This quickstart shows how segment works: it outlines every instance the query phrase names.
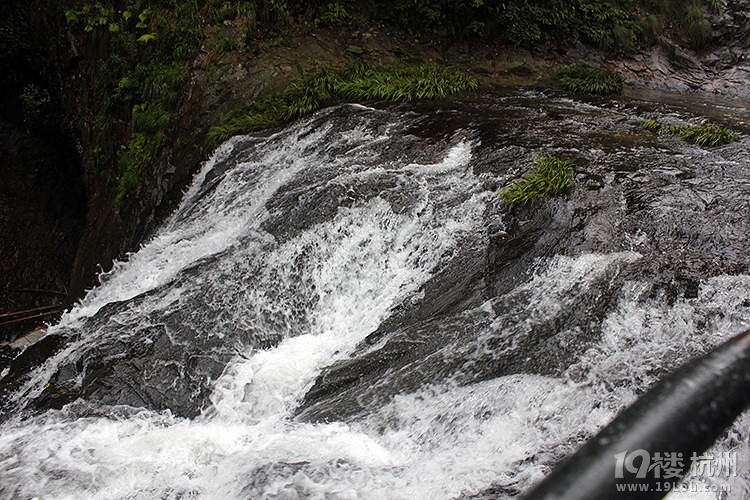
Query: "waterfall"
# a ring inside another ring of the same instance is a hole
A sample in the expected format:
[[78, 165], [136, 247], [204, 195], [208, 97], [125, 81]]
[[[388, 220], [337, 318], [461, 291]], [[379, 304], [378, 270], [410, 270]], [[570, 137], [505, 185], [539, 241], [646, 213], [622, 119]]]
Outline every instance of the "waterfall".
[[[713, 182], [728, 169], [746, 169], [742, 144], [713, 153], [675, 143], [638, 148], [633, 156], [644, 164], [674, 161], [644, 174], [623, 167], [622, 148], [616, 144], [579, 144], [599, 132], [590, 125], [628, 130], [627, 109], [520, 91], [445, 111], [343, 105], [330, 108], [273, 133], [236, 137], [222, 145], [196, 175], [178, 208], [147, 243], [119, 263], [46, 334], [54, 352], [25, 373], [2, 372], [5, 385], [0, 441], [0, 497], [5, 498], [457, 498], [494, 486], [502, 498], [527, 490], [666, 372], [718, 344], [750, 322], [750, 279], [740, 251], [721, 254], [691, 294], [673, 283], [674, 261], [698, 259], [686, 246], [708, 226], [687, 237], [673, 216], [680, 203], [708, 203], [693, 195], [682, 199], [675, 192], [702, 193], [703, 186], [685, 173], [697, 157]], [[496, 190], [519, 173], [524, 160], [553, 143], [600, 165], [582, 169], [572, 201], [552, 200], [514, 213], [498, 205]], [[750, 486], [747, 412], [715, 447], [739, 454], [741, 475], [711, 482], [742, 491]], [[742, 247], [747, 221], [734, 215], [720, 242]], [[738, 182], [726, 204], [741, 212], [748, 186]], [[542, 131], [536, 137], [527, 130], [531, 121]], [[604, 189], [586, 188], [601, 180]]]

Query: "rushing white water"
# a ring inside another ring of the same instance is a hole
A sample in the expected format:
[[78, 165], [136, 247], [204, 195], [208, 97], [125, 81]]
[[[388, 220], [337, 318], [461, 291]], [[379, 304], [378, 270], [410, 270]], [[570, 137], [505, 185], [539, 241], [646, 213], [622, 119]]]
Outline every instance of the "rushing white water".
[[[383, 161], [378, 153], [402, 126], [384, 112], [352, 106], [346, 133], [334, 128], [324, 113], [267, 138], [236, 138], [222, 146], [201, 171], [176, 212], [154, 238], [116, 267], [51, 332], [65, 335], [72, 341], [28, 377], [12, 397], [17, 406], [40, 395], [59, 367], [86, 356], [90, 345], [115, 340], [139, 342], [139, 327], [162, 326], [174, 344], [185, 342], [164, 318], [180, 317], [200, 337], [224, 339], [236, 352], [211, 386], [210, 402], [195, 419], [130, 406], [91, 407], [83, 400], [30, 417], [21, 410], [0, 427], [0, 494], [4, 498], [216, 498], [452, 498], [498, 484], [511, 492], [523, 491], [549, 471], [549, 465], [576, 449], [671, 366], [722, 342], [741, 325], [750, 325], [750, 312], [742, 304], [750, 287], [750, 276], [718, 276], [702, 283], [697, 297], [669, 302], [647, 295], [649, 283], [627, 280], [601, 325], [601, 337], [560, 375], [514, 373], [462, 386], [448, 379], [400, 393], [376, 410], [345, 422], [309, 423], [294, 418], [294, 411], [325, 366], [344, 359], [401, 304], [419, 302], [422, 288], [461, 248], [485, 238], [484, 215], [496, 195], [471, 168], [477, 143], [460, 132], [425, 153], [427, 162], [396, 154]], [[500, 299], [492, 298], [462, 314], [477, 321], [470, 352], [481, 353], [488, 341], [513, 332], [516, 340], [539, 324], [573, 308], [592, 283], [613, 281], [618, 269], [642, 258], [637, 252], [622, 252], [553, 256], [537, 261], [536, 273]], [[740, 464], [748, 464], [747, 414], [715, 446], [738, 452]], [[331, 210], [311, 216], [305, 201], [338, 187], [343, 194]], [[748, 490], [750, 479], [745, 471], [730, 484], [734, 492]], [[247, 336], [231, 338], [229, 325]]]
[[[538, 480], [546, 471], [543, 458], [564, 455], [610, 420], [622, 405], [632, 400], [637, 386], [622, 386], [622, 376], [643, 385], [652, 365], [662, 363], [664, 352], [680, 352], [685, 342], [718, 342], [720, 329], [708, 328], [700, 339], [692, 337], [692, 329], [681, 323], [688, 313], [725, 306], [750, 285], [750, 278], [714, 279], [694, 304], [681, 303], [669, 308], [638, 308], [626, 300], [615, 314], [608, 317], [607, 341], [586, 355], [574, 369], [587, 371], [588, 380], [513, 374], [466, 387], [430, 387], [416, 393], [400, 396], [376, 414], [353, 424], [305, 424], [286, 420], [289, 406], [296, 395], [290, 391], [290, 373], [306, 375], [308, 360], [331, 354], [330, 339], [316, 341], [311, 335], [294, 338], [257, 360], [239, 361], [229, 367], [216, 389], [217, 412], [191, 421], [145, 411], [118, 418], [68, 418], [65, 411], [53, 411], [3, 430], [0, 440], [5, 496], [42, 496], [46, 498], [173, 498], [191, 496], [202, 498], [414, 498], [449, 497], [474, 492], [494, 481], [519, 486]], [[718, 445], [740, 452], [740, 471], [748, 459], [746, 444]], [[265, 397], [247, 397], [247, 384], [260, 384]], [[732, 478], [735, 492], [747, 487], [746, 478]], [[730, 433], [745, 435], [741, 420]], [[631, 342], [639, 336], [649, 337], [645, 344]], [[293, 341], [303, 339], [307, 346], [296, 346]], [[619, 364], [627, 374], [609, 368]], [[279, 372], [262, 374], [277, 367]]]

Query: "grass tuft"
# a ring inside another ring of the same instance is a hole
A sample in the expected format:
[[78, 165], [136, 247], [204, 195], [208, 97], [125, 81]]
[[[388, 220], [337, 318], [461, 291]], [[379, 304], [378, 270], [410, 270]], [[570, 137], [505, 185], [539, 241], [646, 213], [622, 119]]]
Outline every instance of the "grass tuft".
[[696, 125], [673, 125], [665, 126], [655, 120], [643, 120], [636, 123], [637, 125], [647, 130], [654, 132], [661, 132], [673, 135], [679, 136], [686, 142], [696, 144], [700, 146], [719, 146], [734, 141], [738, 139], [738, 134], [730, 129], [710, 122], [706, 122]]
[[555, 73], [556, 77], [562, 86], [572, 91], [579, 92], [605, 95], [622, 93], [624, 85], [624, 81], [622, 77], [619, 73], [575, 64], [556, 67]]
[[661, 130], [662, 126], [658, 121], [651, 119], [647, 120], [642, 120], [635, 123], [640, 127], [646, 130], [657, 133]]
[[214, 146], [234, 135], [246, 133], [290, 121], [310, 113], [338, 99], [350, 100], [381, 99], [389, 101], [409, 101], [421, 99], [435, 99], [477, 88], [478, 84], [475, 78], [461, 70], [430, 65], [406, 66], [398, 65], [372, 66], [362, 61], [356, 61], [345, 66], [323, 66], [297, 78], [287, 89], [268, 95], [226, 115], [221, 125], [212, 127], [207, 136], [209, 143]]
[[706, 19], [704, 11], [701, 7], [696, 6], [688, 11], [686, 16], [682, 19], [683, 30], [687, 36], [693, 49], [699, 50], [705, 47], [711, 37], [712, 27], [711, 23]]
[[526, 175], [503, 189], [499, 193], [502, 202], [509, 205], [524, 204], [545, 196], [558, 196], [566, 193], [574, 187], [574, 183], [572, 179], [574, 165], [570, 162], [552, 155], [542, 155], [535, 159], [536, 166]]
[[680, 136], [687, 127], [687, 125], [677, 125], [671, 124], [673, 125], [664, 126], [661, 130], [662, 132], [667, 134], [672, 135]]
[[710, 122], [706, 122], [702, 124], [682, 127], [680, 131], [680, 136], [684, 141], [702, 146], [716, 146], [728, 143], [738, 139], [738, 134], [726, 127], [722, 127]]

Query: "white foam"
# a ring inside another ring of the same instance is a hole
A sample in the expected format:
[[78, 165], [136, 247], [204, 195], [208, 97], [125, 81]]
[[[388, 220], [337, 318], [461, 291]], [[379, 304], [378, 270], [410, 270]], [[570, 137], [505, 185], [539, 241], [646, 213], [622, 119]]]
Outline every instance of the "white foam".
[[[197, 261], [219, 253], [236, 244], [240, 237], [256, 231], [266, 216], [265, 205], [269, 198], [298, 172], [309, 165], [301, 151], [319, 142], [329, 129], [325, 127], [310, 132], [301, 124], [296, 132], [288, 136], [275, 135], [260, 143], [255, 150], [264, 152], [252, 160], [238, 165], [226, 173], [219, 185], [203, 198], [197, 201], [197, 207], [182, 204], [169, 223], [137, 252], [129, 254], [127, 260], [115, 263], [112, 271], [100, 275], [101, 286], [92, 289], [78, 305], [62, 318], [61, 325], [66, 327], [77, 324], [83, 318], [92, 316], [104, 305], [129, 299], [170, 282], [178, 273]], [[204, 166], [191, 187], [186, 198], [195, 197], [207, 175], [218, 162], [228, 157], [239, 138], [235, 138], [226, 145], [219, 148], [210, 161]], [[190, 211], [188, 216], [176, 223], [185, 211]], [[281, 143], [273, 147], [269, 146], [275, 141]]]
[[396, 214], [384, 200], [377, 197], [362, 207], [341, 210], [333, 221], [319, 225], [267, 256], [266, 266], [275, 269], [287, 262], [296, 262], [303, 253], [312, 267], [303, 271], [316, 295], [311, 315], [312, 331], [285, 339], [278, 347], [254, 354], [238, 361], [242, 366], [231, 365], [218, 384], [213, 400], [215, 407], [226, 417], [256, 419], [272, 415], [282, 415], [294, 408], [321, 369], [336, 359], [344, 357], [387, 316], [392, 307], [416, 292], [440, 263], [445, 252], [457, 245], [457, 236], [474, 230], [480, 222], [485, 203], [480, 199], [473, 197], [445, 212], [428, 208], [429, 191], [424, 191], [422, 201], [411, 214]]
[[[483, 214], [493, 195], [483, 190], [471, 172], [472, 143], [457, 141], [437, 163], [371, 167], [310, 152], [318, 142], [338, 140], [357, 154], [370, 155], [363, 142], [381, 142], [384, 137], [356, 127], [346, 134], [333, 134], [324, 126], [311, 131], [310, 121], [261, 141], [263, 151], [222, 174], [216, 187], [203, 191], [209, 174], [245, 139], [236, 139], [221, 148], [198, 176], [171, 222], [127, 262], [121, 263], [53, 331], [73, 333], [104, 305], [126, 300], [174, 281], [184, 270], [211, 256], [219, 256], [208, 275], [185, 281], [166, 292], [115, 314], [112, 320], [127, 325], [141, 315], [147, 324], [152, 312], [183, 307], [183, 296], [216, 289], [206, 303], [221, 310], [231, 324], [249, 328], [265, 314], [279, 323], [279, 344], [266, 350], [247, 349], [231, 362], [214, 386], [210, 411], [190, 421], [167, 413], [113, 409], [110, 417], [80, 417], [76, 405], [28, 418], [17, 416], [0, 426], [0, 497], [7, 498], [352, 498], [449, 498], [495, 485], [523, 491], [549, 471], [549, 465], [577, 448], [658, 377], [660, 372], [708, 349], [750, 322], [750, 311], [742, 305], [750, 285], [750, 276], [712, 278], [703, 283], [698, 298], [677, 300], [673, 305], [646, 296], [644, 283], [628, 282], [614, 311], [603, 322], [602, 335], [561, 377], [515, 374], [460, 387], [444, 382], [395, 396], [388, 404], [348, 423], [306, 423], [293, 420], [292, 412], [323, 367], [347, 356], [400, 302], [419, 296], [420, 288], [454, 251], [483, 231]], [[352, 182], [368, 176], [396, 176], [414, 198], [405, 210], [394, 210], [384, 194], [359, 202], [280, 244], [262, 228], [268, 201], [297, 174], [315, 168], [341, 169], [330, 182]], [[580, 291], [641, 257], [633, 252], [545, 258], [529, 281], [509, 292], [510, 314], [518, 314], [521, 334], [532, 322], [547, 320], [574, 306]], [[36, 398], [61, 364], [75, 360], [101, 331], [86, 331], [40, 367], [19, 389], [16, 398]], [[478, 341], [503, 335], [501, 315], [489, 301], [476, 309]], [[716, 448], [737, 450], [740, 465], [749, 462], [746, 413]], [[750, 480], [745, 472], [731, 484], [735, 491], [746, 491]]]
[[[258, 497], [411, 498], [450, 498], [466, 493], [474, 493], [493, 484], [523, 491], [547, 473], [551, 464], [577, 448], [630, 401], [630, 392], [619, 392], [620, 371], [610, 367], [624, 364], [636, 387], [670, 349], [687, 357], [686, 345], [696, 335], [709, 344], [719, 343], [728, 330], [749, 319], [741, 304], [750, 283], [750, 276], [713, 278], [702, 285], [698, 299], [679, 300], [672, 306], [642, 296], [640, 286], [634, 284], [605, 322], [602, 342], [595, 343], [576, 367], [587, 372], [561, 378], [515, 374], [463, 387], [435, 386], [396, 396], [393, 401], [365, 418], [352, 423], [310, 424], [287, 420], [289, 398], [298, 396], [284, 390], [314, 371], [323, 351], [332, 356], [336, 336], [324, 332], [287, 339], [278, 348], [233, 364], [225, 373], [229, 388], [217, 383], [217, 411], [192, 421], [146, 411], [127, 418], [66, 419], [65, 413], [53, 412], [3, 428], [0, 437], [0, 489], [2, 496], [38, 496], [48, 498], [176, 498], [182, 496], [205, 499]], [[608, 266], [631, 257], [617, 254], [553, 258], [531, 282], [556, 281], [561, 291], [579, 285]], [[733, 492], [742, 492], [750, 484], [743, 464], [748, 463], [747, 426], [749, 415], [745, 414], [716, 449], [737, 451], [741, 476], [730, 481]], [[246, 381], [265, 385], [253, 394], [280, 398], [275, 402], [246, 399]], [[697, 328], [693, 321], [715, 315], [716, 311], [733, 312]], [[493, 315], [492, 309], [482, 305], [480, 310]], [[543, 314], [557, 314], [552, 306]]]
[[440, 174], [454, 170], [466, 168], [470, 163], [472, 147], [470, 142], [464, 141], [460, 141], [450, 149], [446, 157], [440, 162], [436, 164], [421, 165], [419, 164], [409, 164], [406, 168], [410, 170], [427, 174]]

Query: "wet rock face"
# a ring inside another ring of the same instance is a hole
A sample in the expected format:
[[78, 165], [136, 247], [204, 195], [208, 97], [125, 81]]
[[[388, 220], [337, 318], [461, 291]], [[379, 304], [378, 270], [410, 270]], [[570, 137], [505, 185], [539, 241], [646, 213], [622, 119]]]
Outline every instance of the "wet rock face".
[[[32, 405], [36, 409], [60, 408], [80, 398], [100, 405], [143, 407], [159, 410], [171, 410], [174, 414], [190, 417], [198, 416], [207, 398], [209, 381], [220, 375], [224, 365], [233, 353], [231, 346], [222, 345], [220, 341], [190, 329], [189, 322], [180, 318], [180, 311], [159, 318], [151, 326], [129, 323], [127, 307], [115, 304], [104, 309], [83, 327], [101, 337], [97, 342], [77, 336], [72, 332], [62, 332], [49, 336], [28, 349], [10, 364], [11, 375], [4, 378], [0, 389], [6, 397], [25, 382], [21, 374], [31, 367], [39, 368], [41, 362], [73, 344], [81, 347], [79, 355], [60, 365], [42, 394]], [[75, 335], [73, 340], [65, 334]]]
[[[488, 211], [484, 239], [478, 239], [473, 254], [464, 252], [455, 261], [468, 278], [462, 282], [449, 272], [437, 272], [425, 287], [425, 301], [399, 309], [374, 332], [351, 359], [332, 365], [320, 375], [297, 411], [299, 419], [315, 421], [347, 420], [369, 414], [403, 392], [408, 393], [428, 382], [465, 384], [512, 373], [562, 374], [599, 335], [603, 319], [617, 304], [621, 288], [628, 282], [645, 280], [652, 284], [644, 296], [660, 296], [668, 301], [696, 298], [700, 282], [721, 274], [740, 274], [748, 271], [747, 244], [742, 234], [750, 229], [750, 222], [739, 214], [746, 212], [748, 164], [741, 143], [710, 151], [668, 139], [657, 139], [632, 128], [638, 109], [653, 111], [647, 104], [635, 102], [623, 112], [607, 107], [573, 112], [573, 107], [529, 99], [523, 111], [514, 105], [521, 103], [510, 96], [504, 103], [513, 105], [504, 122], [496, 121], [493, 114], [456, 113], [448, 120], [479, 123], [481, 146], [476, 153], [475, 171], [488, 171], [501, 178], [518, 167], [522, 157], [528, 164], [530, 153], [552, 143], [561, 154], [576, 157], [576, 189], [567, 200], [549, 200], [522, 207], [496, 207]], [[597, 267], [583, 286], [575, 285], [563, 291], [549, 287], [540, 264], [556, 254], [573, 257], [593, 252], [605, 255], [624, 251], [622, 259]], [[545, 294], [541, 289], [570, 305], [544, 315], [526, 316], [531, 303], [543, 310]], [[463, 297], [446, 310], [435, 297]]]
[[[175, 227], [222, 208], [205, 203], [214, 196], [223, 208], [235, 202], [245, 210], [259, 202], [256, 214], [241, 223], [259, 226], [218, 254], [198, 259], [164, 284], [128, 300], [109, 303], [82, 324], [58, 333], [13, 362], [13, 376], [3, 380], [8, 395], [28, 367], [64, 348], [76, 353], [61, 363], [33, 408], [58, 407], [80, 398], [96, 404], [147, 407], [193, 418], [208, 406], [212, 388], [228, 362], [241, 352], [274, 348], [285, 338], [310, 332], [316, 321], [314, 311], [331, 291], [319, 289], [311, 274], [333, 256], [321, 252], [326, 243], [348, 237], [346, 227], [331, 225], [336, 218], [374, 204], [390, 216], [428, 217], [436, 202], [449, 212], [474, 195], [491, 200], [479, 211], [483, 229], [462, 235], [459, 244], [444, 253], [416, 295], [396, 304], [348, 358], [324, 369], [296, 411], [298, 419], [314, 421], [356, 419], [383, 406], [397, 395], [432, 383], [464, 385], [515, 373], [560, 375], [600, 336], [604, 319], [616, 306], [627, 283], [641, 280], [650, 284], [641, 296], [660, 296], [672, 300], [694, 298], [702, 279], [748, 271], [746, 234], [750, 231], [744, 209], [748, 195], [746, 139], [713, 150], [685, 144], [670, 136], [656, 136], [637, 127], [634, 122], [645, 117], [693, 118], [692, 112], [678, 107], [653, 107], [648, 101], [627, 99], [581, 102], [556, 91], [489, 92], [465, 100], [364, 111], [343, 106], [317, 114], [306, 127], [321, 137], [290, 132], [244, 140], [211, 174], [171, 223]], [[576, 161], [576, 187], [567, 199], [544, 200], [521, 207], [502, 207], [492, 193], [524, 173], [539, 153], [554, 153]], [[471, 144], [468, 164], [451, 172], [451, 185], [441, 184], [441, 160], [457, 144]], [[265, 201], [233, 188], [254, 185], [276, 167], [295, 172], [271, 182]], [[364, 135], [337, 141], [352, 128]], [[439, 175], [421, 177], [434, 168]], [[372, 235], [357, 244], [372, 244]], [[173, 241], [182, 246], [187, 235]]]
[[[743, 0], [724, 3], [719, 13], [709, 12], [709, 18], [713, 28], [711, 36], [705, 47], [699, 50], [688, 48], [685, 40], [681, 40], [680, 34], [674, 34], [674, 40], [664, 40], [663, 46], [655, 47], [634, 56], [631, 60], [618, 62], [617, 65], [630, 81], [636, 85], [675, 91], [695, 91], [711, 94], [727, 95], [743, 98], [750, 97], [748, 78], [750, 74], [750, 52], [747, 47], [750, 34], [748, 19], [750, 11], [750, 3]], [[573, 50], [572, 57], [584, 56]]]
[[[550, 283], [532, 278], [539, 260], [569, 249], [570, 233], [567, 227], [552, 219], [555, 212], [565, 211], [564, 202], [542, 202], [534, 206], [513, 210], [505, 214], [506, 229], [488, 238], [486, 246], [460, 253], [451, 264], [451, 268], [439, 272], [425, 286], [425, 298], [418, 305], [398, 310], [368, 337], [358, 356], [330, 367], [321, 374], [298, 410], [298, 418], [316, 421], [347, 420], [374, 411], [397, 394], [413, 392], [425, 384], [438, 384], [448, 381], [462, 385], [516, 373], [559, 375], [597, 338], [603, 317], [616, 301], [618, 287], [622, 284], [623, 267], [616, 263], [603, 269], [585, 284], [561, 291], [549, 287]], [[545, 290], [557, 298], [564, 293], [567, 306], [547, 316], [536, 317], [529, 309], [529, 304], [540, 304], [546, 299]], [[455, 299], [446, 308], [446, 300]]]

